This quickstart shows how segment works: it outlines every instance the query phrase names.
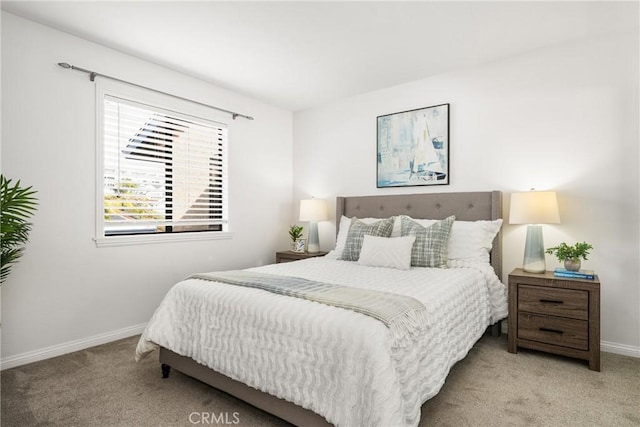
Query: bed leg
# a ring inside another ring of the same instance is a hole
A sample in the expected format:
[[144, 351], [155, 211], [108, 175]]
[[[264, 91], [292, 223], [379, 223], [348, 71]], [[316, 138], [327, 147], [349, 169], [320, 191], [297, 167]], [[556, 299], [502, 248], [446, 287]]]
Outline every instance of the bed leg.
[[490, 326], [491, 336], [496, 337], [500, 337], [502, 328], [501, 326], [502, 324], [502, 320], [501, 320]]
[[165, 364], [161, 364], [162, 376], [163, 379], [165, 379], [169, 377], [171, 367], [169, 365]]

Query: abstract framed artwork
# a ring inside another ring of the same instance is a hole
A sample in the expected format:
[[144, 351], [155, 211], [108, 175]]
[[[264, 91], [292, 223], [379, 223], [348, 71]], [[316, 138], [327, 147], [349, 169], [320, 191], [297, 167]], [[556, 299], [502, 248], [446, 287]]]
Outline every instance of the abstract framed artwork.
[[436, 185], [449, 185], [449, 103], [385, 115], [377, 116], [377, 188], [394, 187]]

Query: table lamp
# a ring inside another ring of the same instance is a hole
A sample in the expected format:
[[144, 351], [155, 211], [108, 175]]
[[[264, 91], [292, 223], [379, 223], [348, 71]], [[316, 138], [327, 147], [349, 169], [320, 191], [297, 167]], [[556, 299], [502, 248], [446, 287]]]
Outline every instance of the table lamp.
[[328, 219], [327, 212], [327, 207], [325, 201], [320, 199], [306, 199], [300, 201], [300, 211], [299, 220], [304, 222], [305, 221], [309, 221], [309, 226], [307, 252], [312, 253], [316, 253], [320, 251], [317, 223], [319, 221], [323, 221]]
[[532, 273], [543, 273], [546, 269], [542, 227], [540, 224], [560, 223], [556, 193], [552, 191], [536, 191], [514, 193], [511, 195], [509, 224], [528, 224], [527, 231], [523, 264], [523, 270]]

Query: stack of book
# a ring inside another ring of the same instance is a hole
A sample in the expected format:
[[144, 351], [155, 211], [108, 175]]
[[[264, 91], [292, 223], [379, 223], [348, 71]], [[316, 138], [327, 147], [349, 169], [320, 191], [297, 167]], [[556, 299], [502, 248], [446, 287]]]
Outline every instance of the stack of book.
[[554, 269], [554, 276], [559, 277], [572, 278], [589, 279], [593, 280], [595, 278], [595, 274], [593, 270], [585, 270], [573, 271], [558, 267]]

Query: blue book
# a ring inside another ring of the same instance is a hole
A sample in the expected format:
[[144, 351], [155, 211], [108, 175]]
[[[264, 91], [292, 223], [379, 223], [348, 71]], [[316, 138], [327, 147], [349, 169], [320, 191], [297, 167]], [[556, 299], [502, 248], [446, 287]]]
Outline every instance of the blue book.
[[595, 274], [593, 270], [585, 270], [573, 271], [558, 267], [554, 269], [554, 276], [559, 277], [575, 278], [590, 279], [595, 279]]

